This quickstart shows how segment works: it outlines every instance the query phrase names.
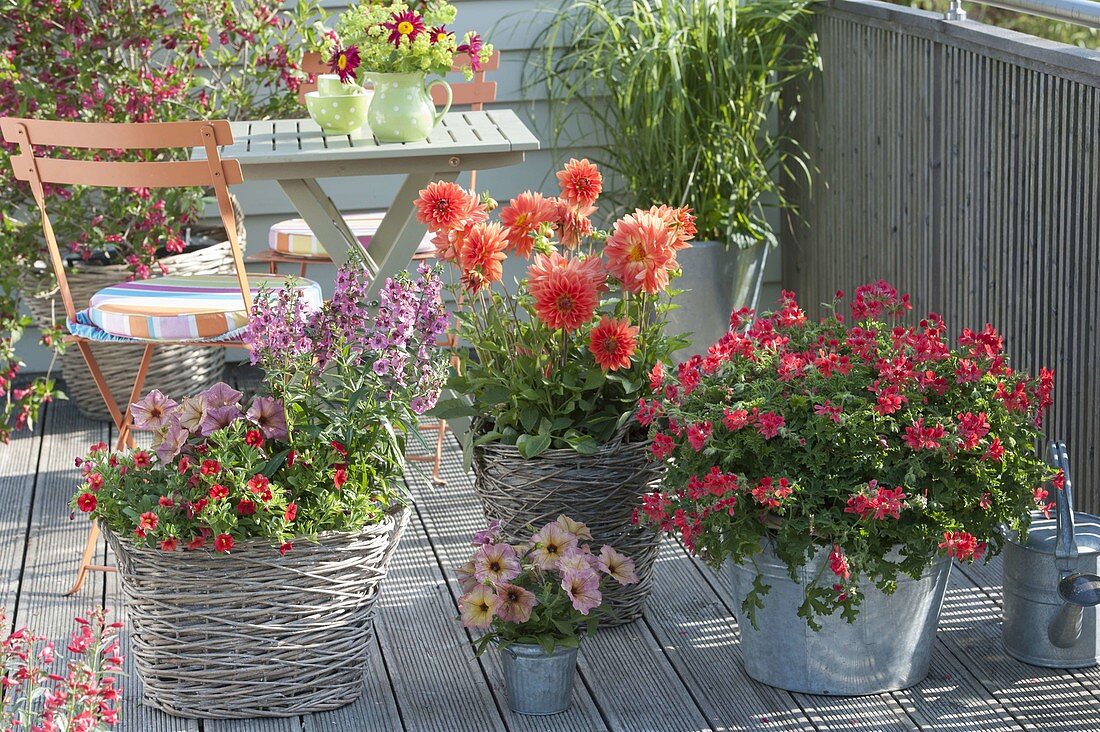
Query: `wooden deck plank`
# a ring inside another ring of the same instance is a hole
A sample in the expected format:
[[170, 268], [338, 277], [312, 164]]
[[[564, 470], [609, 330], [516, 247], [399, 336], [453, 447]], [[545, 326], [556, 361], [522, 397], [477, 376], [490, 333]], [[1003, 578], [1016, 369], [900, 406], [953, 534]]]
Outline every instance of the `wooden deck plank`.
[[[708, 729], [707, 722], [662, 652], [659, 644], [644, 624], [636, 623], [629, 626], [601, 631], [584, 641], [577, 661], [581, 679], [597, 705], [603, 722], [591, 719], [592, 725], [605, 723], [613, 729], [634, 731], [652, 728], [671, 731]], [[468, 543], [473, 531], [483, 527], [484, 518], [472, 489], [472, 476], [462, 471], [460, 453], [454, 441], [449, 441], [449, 448], [444, 454], [443, 472], [447, 485], [430, 488], [423, 486], [417, 492], [417, 500], [424, 510], [434, 543], [448, 547], [450, 560], [456, 567], [468, 558]], [[523, 719], [510, 714], [510, 721]]]
[[755, 681], [744, 670], [735, 620], [729, 609], [697, 572], [692, 560], [678, 543], [666, 540], [654, 569], [654, 590], [647, 604], [645, 620], [661, 644], [680, 677], [684, 679], [712, 725], [739, 730], [745, 729], [816, 730], [790, 694]]
[[377, 625], [376, 636], [372, 644], [372, 649], [367, 668], [364, 694], [352, 704], [333, 711], [303, 716], [303, 732], [343, 732], [350, 729], [359, 732], [391, 732], [404, 729], [391, 685], [392, 681], [385, 666], [381, 644], [377, 636]]
[[484, 731], [507, 729], [464, 630], [459, 626], [450, 593], [431, 550], [430, 542], [419, 519], [413, 515], [399, 549], [393, 556], [388, 576], [383, 584], [375, 626], [389, 674], [394, 681], [394, 694], [407, 730], [447, 732], [464, 729], [472, 724]]
[[0, 608], [5, 608], [9, 624], [16, 609], [16, 601], [23, 570], [28, 528], [32, 507], [32, 500], [36, 486], [36, 476], [43, 440], [41, 435], [20, 431], [13, 436], [9, 444], [0, 449], [0, 495], [5, 497], [0, 503]]
[[[448, 441], [441, 472], [447, 484], [440, 486], [432, 485], [424, 463], [410, 463], [411, 469], [407, 471], [407, 480], [413, 491], [422, 520], [431, 538], [432, 547], [442, 567], [454, 605], [455, 624], [457, 621], [457, 600], [461, 592], [453, 570], [468, 559], [472, 551], [470, 540], [474, 532], [484, 528], [485, 519], [470, 487], [470, 477], [461, 468], [461, 454], [452, 441]], [[492, 691], [512, 730], [572, 730], [582, 732], [607, 729], [595, 703], [582, 682], [578, 681], [574, 686], [572, 707], [565, 713], [544, 719], [526, 717], [508, 712], [499, 657], [493, 649], [481, 657], [482, 668], [489, 680]]]

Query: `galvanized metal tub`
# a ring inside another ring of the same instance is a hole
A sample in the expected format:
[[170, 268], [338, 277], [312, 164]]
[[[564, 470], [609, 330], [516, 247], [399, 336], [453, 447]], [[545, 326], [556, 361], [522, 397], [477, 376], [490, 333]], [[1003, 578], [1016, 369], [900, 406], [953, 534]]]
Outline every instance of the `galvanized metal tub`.
[[[1095, 607], [1083, 608], [1081, 639], [1071, 648], [1059, 648], [1049, 641], [1047, 629], [1064, 602], [1058, 592], [1059, 574], [1054, 555], [1057, 521], [1034, 511], [1026, 544], [1020, 542], [1017, 536], [1009, 535], [1003, 553], [1003, 640], [1006, 652], [1025, 663], [1052, 668], [1081, 668], [1100, 664], [1100, 614]], [[1076, 570], [1081, 573], [1100, 574], [1100, 517], [1078, 512], [1075, 516], [1075, 534], [1079, 552]]]
[[685, 291], [674, 300], [678, 307], [668, 313], [669, 332], [680, 334], [690, 333], [692, 344], [674, 353], [673, 357], [680, 362], [695, 354], [702, 354], [728, 331], [730, 312], [745, 306], [755, 308], [758, 300], [769, 244], [759, 243], [743, 248], [714, 241], [693, 242], [691, 247], [678, 252], [677, 259], [682, 268], [682, 276], [675, 281], [674, 287]]
[[509, 709], [520, 714], [542, 716], [555, 714], [565, 711], [571, 704], [578, 649], [557, 646], [552, 654], [546, 654], [540, 646], [527, 644], [512, 644], [499, 649]]
[[867, 695], [906, 688], [920, 682], [926, 676], [951, 566], [949, 558], [937, 559], [919, 580], [899, 574], [897, 591], [888, 596], [867, 582], [860, 588], [864, 595], [857, 620], [850, 624], [838, 614], [818, 619], [823, 629], [815, 632], [796, 613], [804, 598], [803, 587], [824, 571], [828, 576], [827, 551], [821, 550], [797, 572], [798, 582], [792, 580], [786, 566], [768, 545], [745, 566], [727, 561], [722, 567], [732, 584], [736, 610], [752, 588], [753, 580], [759, 570], [771, 588], [756, 615], [758, 628], [739, 616], [740, 637], [746, 670], [755, 680], [786, 690], [823, 695]]

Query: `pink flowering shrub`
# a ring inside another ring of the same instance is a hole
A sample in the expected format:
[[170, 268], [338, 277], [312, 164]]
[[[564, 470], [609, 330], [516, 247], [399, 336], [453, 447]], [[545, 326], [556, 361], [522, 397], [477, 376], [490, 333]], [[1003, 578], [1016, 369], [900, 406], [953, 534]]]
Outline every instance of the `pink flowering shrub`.
[[239, 541], [260, 537], [288, 552], [295, 538], [311, 538], [324, 531], [354, 531], [378, 521], [402, 496], [398, 493], [406, 439], [417, 432], [417, 417], [434, 404], [446, 374], [449, 359], [433, 344], [448, 327], [437, 274], [426, 266], [416, 281], [406, 273], [387, 281], [377, 303], [366, 302], [367, 276], [360, 270], [341, 268], [333, 298], [318, 311], [310, 312], [298, 290], [281, 289], [278, 296], [257, 297], [247, 338], [254, 361], [264, 366], [266, 393], [246, 402], [242, 393], [223, 383], [178, 403], [155, 390], [130, 408], [135, 428], [153, 432], [154, 447], [112, 454], [103, 443], [93, 446], [88, 457], [76, 460], [84, 479], [72, 500], [72, 507], [135, 542], [167, 551], [211, 549], [229, 553]]
[[[954, 344], [949, 343], [946, 323], [933, 313], [911, 327], [900, 320], [911, 307], [908, 299], [882, 281], [856, 289], [849, 322], [838, 310], [840, 292], [829, 316], [816, 323], [807, 318], [791, 293], [784, 293], [778, 311], [752, 321], [750, 311], [734, 313], [729, 332], [703, 356], [695, 356], [672, 372], [654, 369], [651, 386], [661, 397], [640, 403], [636, 418], [652, 430], [654, 459], [666, 460], [669, 468], [661, 490], [646, 496], [638, 518], [680, 538], [689, 549], [714, 563], [748, 561], [768, 541], [792, 572], [818, 552], [829, 552], [829, 570], [808, 588], [800, 613], [808, 622], [839, 610], [851, 621], [859, 610], [861, 578], [890, 593], [900, 572], [917, 577], [938, 554], [974, 562], [1000, 550], [1006, 528], [1026, 530], [1030, 510], [1051, 508], [1044, 485], [1053, 474], [1036, 455], [1043, 413], [1051, 403], [1054, 373], [1042, 368], [1038, 379], [1012, 370], [1003, 351], [1003, 338], [989, 325], [976, 332], [965, 328]], [[743, 609], [751, 616], [769, 587], [759, 578]]]
[[489, 528], [476, 534], [472, 543], [477, 548], [472, 558], [456, 571], [463, 593], [458, 602], [464, 627], [485, 632], [475, 644], [479, 655], [493, 642], [502, 645], [514, 643], [539, 644], [549, 655], [555, 646], [578, 647], [582, 628], [594, 632], [604, 608], [602, 588], [611, 581], [624, 585], [638, 582], [634, 561], [605, 544], [597, 555], [583, 541], [593, 539], [585, 524], [560, 516], [536, 532], [527, 544], [515, 547], [501, 540], [499, 520], [492, 522]]
[[[117, 634], [121, 624], [106, 622], [106, 610], [96, 610], [87, 619], [76, 617], [77, 627], [66, 648], [72, 657], [65, 664], [63, 673], [58, 673], [54, 644], [24, 628], [16, 630], [0, 642], [0, 729], [33, 732], [102, 732], [118, 724], [121, 690], [116, 682], [121, 672], [122, 661]], [[0, 609], [0, 625], [4, 624], [4, 613]]]
[[[314, 0], [299, 0], [296, 7], [284, 11], [279, 0], [182, 0], [169, 4], [148, 0], [85, 2], [78, 0], [22, 0], [6, 5], [0, 29], [0, 116], [99, 122], [151, 122], [224, 117], [253, 119], [294, 115], [299, 109], [294, 93], [304, 76], [300, 71], [299, 30], [312, 39], [311, 21], [324, 18]], [[73, 265], [122, 264], [139, 280], [160, 273], [159, 258], [185, 250], [188, 229], [201, 213], [202, 189], [131, 190], [45, 184], [47, 207], [62, 253]], [[53, 380], [42, 377], [24, 389], [13, 389], [10, 383], [21, 366], [13, 344], [33, 322], [18, 311], [20, 299], [49, 292], [56, 286], [47, 259], [39, 214], [27, 183], [16, 181], [8, 159], [16, 146], [0, 143], [0, 256], [8, 265], [0, 274], [0, 440], [32, 420], [42, 403], [57, 394]], [[51, 149], [49, 154], [70, 159], [151, 160], [148, 151], [97, 153], [74, 149]], [[58, 328], [43, 333], [43, 345], [61, 348]], [[55, 319], [64, 319], [59, 304]]]

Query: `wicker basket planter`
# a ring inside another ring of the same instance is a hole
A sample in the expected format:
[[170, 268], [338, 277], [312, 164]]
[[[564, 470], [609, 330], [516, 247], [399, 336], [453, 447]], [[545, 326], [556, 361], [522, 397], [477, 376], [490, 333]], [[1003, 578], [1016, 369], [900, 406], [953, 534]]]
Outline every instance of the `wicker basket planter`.
[[514, 446], [492, 443], [474, 448], [475, 490], [481, 501], [487, 519], [499, 519], [508, 541], [528, 541], [535, 528], [563, 514], [588, 525], [593, 535], [592, 547], [608, 544], [635, 560], [639, 583], [617, 587], [605, 594], [611, 611], [605, 625], [616, 625], [631, 622], [641, 616], [651, 585], [652, 571], [659, 549], [660, 537], [652, 529], [633, 525], [632, 516], [642, 497], [661, 476], [661, 466], [648, 460], [650, 442], [646, 442], [610, 443], [593, 455], [581, 455], [571, 449], [549, 450], [530, 460], [523, 458]]
[[[158, 389], [169, 395], [196, 394], [221, 379], [225, 363], [225, 349], [219, 348], [168, 345], [158, 347], [152, 359], [143, 391]], [[124, 408], [134, 382], [144, 346], [111, 343], [91, 345], [114, 399]], [[61, 375], [65, 382], [65, 392], [85, 417], [101, 421], [110, 421], [110, 416], [80, 352], [74, 346], [61, 355]], [[229, 274], [234, 272], [230, 244], [226, 240], [159, 259], [170, 275], [203, 274]], [[128, 280], [131, 271], [124, 265], [102, 265], [83, 267], [70, 272], [67, 277], [76, 309], [84, 308], [93, 294], [99, 290]], [[23, 278], [23, 298], [39, 328], [65, 324], [65, 310], [56, 288], [43, 292], [42, 279], [29, 275]], [[217, 236], [222, 240], [225, 233], [219, 229]]]
[[337, 708], [352, 702], [362, 694], [365, 668], [372, 649], [372, 621], [375, 603], [391, 556], [407, 523], [409, 510], [403, 510], [357, 534], [329, 533], [318, 537], [319, 543], [299, 542], [284, 556], [263, 540], [241, 542], [227, 555], [203, 551], [170, 553], [133, 545], [128, 539], [104, 532], [117, 556], [130, 632], [131, 650], [144, 685], [143, 702], [175, 716], [194, 718], [283, 717]]

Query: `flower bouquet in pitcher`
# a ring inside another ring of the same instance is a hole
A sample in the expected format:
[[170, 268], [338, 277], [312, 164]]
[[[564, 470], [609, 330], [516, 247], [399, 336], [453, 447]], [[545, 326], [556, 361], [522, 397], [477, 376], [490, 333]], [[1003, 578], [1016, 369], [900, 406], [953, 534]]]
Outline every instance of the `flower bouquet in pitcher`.
[[[331, 70], [346, 84], [354, 84], [358, 78], [374, 83], [374, 95], [368, 111], [368, 120], [374, 136], [381, 142], [409, 142], [426, 139], [450, 107], [452, 90], [441, 77], [427, 82], [427, 76], [444, 76], [460, 65], [468, 78], [490, 59], [493, 49], [477, 32], [468, 32], [459, 40], [448, 27], [457, 17], [457, 9], [451, 3], [439, 0], [426, 2], [361, 2], [345, 10], [338, 18], [334, 32], [326, 33], [322, 54], [328, 59]], [[429, 91], [435, 86], [439, 86], [444, 96], [442, 109], [438, 112]]]

